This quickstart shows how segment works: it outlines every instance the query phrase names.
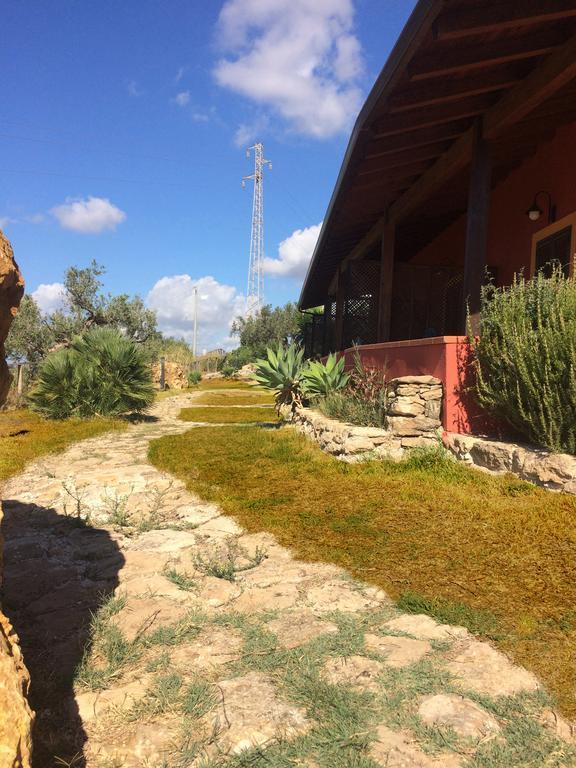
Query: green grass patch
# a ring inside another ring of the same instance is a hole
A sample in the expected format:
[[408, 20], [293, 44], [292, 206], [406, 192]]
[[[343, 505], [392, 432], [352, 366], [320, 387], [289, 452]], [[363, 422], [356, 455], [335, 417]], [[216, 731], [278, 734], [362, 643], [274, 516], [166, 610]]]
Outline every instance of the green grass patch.
[[127, 425], [126, 421], [98, 418], [91, 419], [47, 420], [28, 410], [22, 409], [13, 411], [0, 412], [0, 483], [23, 470], [27, 463], [44, 455], [63, 451], [73, 443], [100, 435], [111, 430], [124, 430]]
[[200, 427], [181, 435], [162, 438], [151, 443], [149, 458], [156, 466], [184, 480], [188, 488], [223, 508], [251, 532], [267, 530], [303, 560], [333, 562], [348, 569], [354, 576], [378, 585], [396, 599], [403, 599], [405, 609], [427, 611], [441, 620], [463, 624], [481, 636], [494, 638], [497, 645], [544, 680], [569, 716], [576, 716], [576, 622], [571, 620], [576, 602], [574, 567], [576, 548], [576, 499], [529, 486], [518, 490], [517, 478], [487, 476], [454, 462], [417, 453], [407, 462], [364, 462], [352, 465], [334, 460], [300, 435], [288, 430]]
[[201, 405], [224, 406], [247, 406], [270, 405], [274, 405], [274, 399], [271, 394], [263, 391], [244, 392], [233, 391], [229, 392], [223, 391], [205, 391], [195, 398], [195, 404]]
[[202, 379], [197, 388], [201, 390], [220, 390], [224, 389], [231, 390], [254, 390], [255, 385], [249, 382], [228, 378], [218, 378], [216, 379]]
[[252, 423], [256, 424], [267, 423], [275, 424], [281, 421], [281, 417], [277, 415], [274, 409], [262, 407], [244, 408], [232, 408], [214, 406], [210, 407], [194, 407], [182, 409], [179, 418], [185, 421], [204, 423], [226, 424]]

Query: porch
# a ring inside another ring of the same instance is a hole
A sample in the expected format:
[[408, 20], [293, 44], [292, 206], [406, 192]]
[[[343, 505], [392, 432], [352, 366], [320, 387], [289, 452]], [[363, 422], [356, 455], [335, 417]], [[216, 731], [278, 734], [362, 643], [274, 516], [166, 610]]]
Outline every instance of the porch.
[[[480, 328], [480, 296], [487, 279], [506, 287], [521, 270], [528, 276], [557, 262], [570, 277], [576, 248], [576, 109], [576, 2], [563, 3], [561, 10], [550, 11], [548, 4], [502, 2], [497, 15], [484, 0], [448, 3], [419, 2], [361, 112], [353, 132], [300, 298], [300, 308], [324, 307], [307, 329], [307, 352], [318, 355], [337, 350], [349, 356], [356, 345], [367, 365], [387, 366], [390, 376], [430, 374], [442, 379], [445, 388], [444, 427], [451, 431], [470, 432], [482, 422], [465, 396], [463, 362], [468, 321], [473, 333]], [[550, 44], [542, 50], [537, 40], [550, 35]]]

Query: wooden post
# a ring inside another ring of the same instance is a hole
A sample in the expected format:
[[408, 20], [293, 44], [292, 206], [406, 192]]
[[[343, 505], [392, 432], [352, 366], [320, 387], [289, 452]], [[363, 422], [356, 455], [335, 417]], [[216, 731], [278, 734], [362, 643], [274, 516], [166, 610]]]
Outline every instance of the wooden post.
[[24, 365], [20, 363], [17, 366], [17, 395], [21, 396], [23, 392], [23, 383]]
[[164, 391], [165, 387], [165, 359], [164, 357], [160, 357], [160, 390]]
[[385, 342], [390, 340], [390, 331], [392, 296], [393, 286], [394, 266], [395, 244], [395, 225], [392, 223], [387, 223], [383, 231], [381, 239], [380, 278], [379, 287], [378, 339], [378, 342]]
[[344, 316], [345, 311], [346, 291], [346, 278], [347, 264], [344, 263], [339, 266], [338, 275], [336, 303], [335, 334], [335, 347], [336, 351], [343, 351]]
[[479, 333], [480, 321], [481, 289], [484, 282], [487, 259], [488, 224], [491, 192], [491, 155], [489, 143], [483, 137], [481, 120], [475, 126], [468, 201], [463, 288], [463, 319], [462, 324], [463, 332], [467, 333], [466, 320], [469, 311], [471, 333], [475, 334]]

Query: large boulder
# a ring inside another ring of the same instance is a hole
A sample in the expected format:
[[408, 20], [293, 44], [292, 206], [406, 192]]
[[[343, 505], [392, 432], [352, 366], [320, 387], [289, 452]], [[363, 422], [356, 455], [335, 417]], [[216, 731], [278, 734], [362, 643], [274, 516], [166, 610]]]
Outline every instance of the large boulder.
[[[0, 611], [0, 768], [29, 768], [31, 752], [31, 729], [33, 716], [27, 701], [29, 681], [28, 673], [24, 665], [16, 634], [7, 618]], [[24, 282], [15, 261], [10, 243], [0, 230], [0, 404], [4, 402], [9, 387], [10, 379], [5, 359], [4, 342], [24, 291]], [[0, 587], [2, 579], [2, 563], [3, 543], [0, 536]], [[0, 504], [0, 524], [2, 516], [2, 510]]]
[[12, 246], [0, 230], [0, 405], [4, 402], [9, 388], [10, 380], [9, 372], [5, 359], [4, 343], [23, 294], [24, 290], [24, 282], [14, 258]]

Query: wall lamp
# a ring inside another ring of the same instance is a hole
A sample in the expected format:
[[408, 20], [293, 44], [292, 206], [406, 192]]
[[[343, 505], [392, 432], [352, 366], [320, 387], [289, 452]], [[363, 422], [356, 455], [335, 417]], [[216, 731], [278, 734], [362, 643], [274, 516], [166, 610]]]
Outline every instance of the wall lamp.
[[556, 213], [556, 206], [553, 204], [551, 194], [544, 190], [540, 190], [535, 195], [532, 204], [526, 212], [526, 214], [531, 221], [535, 222], [539, 220], [543, 214], [543, 211], [538, 204], [538, 197], [542, 195], [546, 196], [548, 207], [548, 223], [551, 223], [555, 221]]

